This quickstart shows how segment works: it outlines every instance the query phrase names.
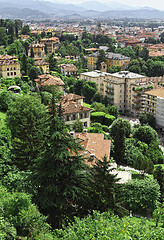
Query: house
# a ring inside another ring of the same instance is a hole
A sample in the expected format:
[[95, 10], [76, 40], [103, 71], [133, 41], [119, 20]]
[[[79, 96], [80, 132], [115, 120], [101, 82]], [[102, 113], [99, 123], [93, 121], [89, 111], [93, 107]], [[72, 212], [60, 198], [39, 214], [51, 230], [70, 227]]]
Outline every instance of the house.
[[20, 68], [20, 64], [18, 60], [18, 57], [9, 55], [0, 55], [0, 75], [4, 78], [10, 78], [21, 77]]
[[65, 85], [63, 81], [59, 78], [55, 76], [52, 76], [48, 74], [42, 74], [44, 75], [39, 75], [37, 79], [34, 79], [34, 80], [36, 83], [36, 87], [46, 86], [48, 85], [52, 85], [57, 87], [59, 91], [64, 91], [64, 85]]
[[77, 140], [76, 141], [80, 143], [84, 148], [84, 150], [80, 150], [79, 154], [84, 156], [85, 158], [85, 163], [89, 165], [89, 166], [93, 166], [98, 158], [100, 161], [105, 155], [107, 156], [107, 160], [109, 160], [110, 156], [110, 154], [111, 140], [105, 140], [104, 138], [104, 134], [94, 133], [89, 133], [86, 131], [82, 132], [84, 133], [76, 133], [72, 132], [73, 137]]
[[61, 64], [57, 66], [61, 69], [61, 73], [63, 73], [65, 75], [71, 75], [75, 77], [77, 76], [78, 69], [77, 68], [74, 64]]
[[[106, 157], [109, 162], [110, 156], [111, 140], [105, 140], [104, 138], [104, 134], [94, 133], [88, 133], [85, 129], [83, 133], [76, 133], [72, 131], [70, 133], [83, 148], [83, 150], [79, 151], [79, 155], [83, 155], [85, 163], [91, 167], [95, 164], [97, 160], [102, 160], [105, 155]], [[111, 163], [109, 166], [109, 173], [115, 175], [117, 175], [118, 181], [119, 184], [123, 184], [127, 182], [132, 179], [131, 175], [131, 171], [122, 171], [116, 170], [117, 166], [117, 164], [115, 163]]]
[[47, 49], [47, 53], [49, 53], [47, 54], [55, 52], [55, 50], [59, 48], [59, 38], [55, 37], [50, 37], [52, 38], [44, 38], [40, 40], [40, 43], [44, 45], [45, 46], [46, 44]]
[[31, 47], [33, 50], [34, 56], [36, 56], [43, 57], [45, 54], [45, 46], [46, 45], [42, 44], [36, 43], [38, 44], [31, 44], [29, 47], [29, 54], [30, 56]]
[[78, 118], [84, 125], [84, 127], [90, 127], [90, 114], [92, 110], [91, 108], [85, 107], [83, 105], [83, 101], [84, 97], [74, 94], [70, 93], [63, 96], [61, 100], [63, 112], [65, 119], [65, 123], [68, 124], [73, 124]]
[[33, 58], [35, 62], [35, 66], [41, 69], [42, 69], [44, 74], [47, 73], [49, 73], [49, 63], [43, 59], [38, 57], [34, 57], [36, 58]]

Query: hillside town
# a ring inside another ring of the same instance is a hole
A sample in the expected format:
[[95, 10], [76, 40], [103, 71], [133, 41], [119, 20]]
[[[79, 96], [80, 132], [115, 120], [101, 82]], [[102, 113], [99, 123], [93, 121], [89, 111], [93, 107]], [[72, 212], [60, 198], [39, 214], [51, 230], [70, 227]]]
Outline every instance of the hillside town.
[[[109, 239], [99, 233], [92, 221], [99, 221], [101, 228], [110, 218], [112, 230], [118, 224], [118, 235], [114, 229], [106, 235], [111, 239], [163, 239], [164, 233], [164, 120], [164, 27], [160, 20], [153, 23], [148, 20], [144, 22], [116, 19], [111, 22], [92, 18], [87, 21], [78, 20], [60, 21], [40, 20], [0, 19], [0, 184], [1, 192], [0, 203], [2, 207], [0, 233], [0, 239]], [[122, 229], [122, 224], [126, 224], [126, 229]], [[134, 231], [130, 230], [130, 226], [134, 227]], [[93, 230], [87, 230], [91, 225]], [[89, 225], [84, 226], [85, 220]]]

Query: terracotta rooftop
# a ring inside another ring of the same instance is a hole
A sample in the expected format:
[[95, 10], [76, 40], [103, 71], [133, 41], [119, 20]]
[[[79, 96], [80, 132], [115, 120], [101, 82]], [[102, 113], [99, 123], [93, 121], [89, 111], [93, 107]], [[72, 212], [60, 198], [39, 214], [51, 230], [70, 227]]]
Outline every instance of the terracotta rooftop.
[[77, 67], [73, 64], [61, 64], [58, 66], [64, 69], [64, 71], [71, 72], [76, 72], [77, 71]]
[[50, 64], [43, 59], [40, 60], [36, 60], [35, 62], [35, 66], [39, 66], [48, 65]]
[[159, 89], [149, 90], [151, 91], [146, 91], [145, 94], [146, 94], [158, 97], [164, 98], [164, 88], [157, 88]]
[[94, 164], [96, 159], [102, 160], [101, 159], [106, 155], [108, 160], [109, 160], [110, 154], [111, 141], [109, 140], [104, 140], [104, 134], [94, 133], [90, 133], [84, 132], [86, 133], [75, 133], [75, 139], [77, 139], [84, 148], [86, 150], [81, 151], [80, 154], [81, 154], [88, 158], [90, 157], [90, 154], [94, 154], [95, 158], [95, 160], [91, 161], [86, 160], [86, 163], [91, 166]]
[[59, 78], [55, 76], [52, 76], [48, 74], [42, 74], [44, 75], [39, 75], [37, 79], [35, 79], [35, 80], [38, 84], [42, 86], [47, 85], [63, 86], [65, 85], [63, 81]]
[[82, 99], [84, 99], [84, 97], [76, 94], [70, 93], [68, 94], [67, 94], [63, 96], [62, 97], [62, 101], [65, 102], [72, 101], [76, 101]]
[[5, 55], [0, 55], [0, 60], [11, 60], [16, 59], [17, 61], [18, 57], [17, 56], [7, 55], [3, 54]]
[[62, 103], [62, 107], [64, 112], [64, 114], [75, 113], [86, 111], [90, 111], [93, 109], [86, 107], [85, 107], [80, 104], [79, 104], [75, 101], [70, 101]]

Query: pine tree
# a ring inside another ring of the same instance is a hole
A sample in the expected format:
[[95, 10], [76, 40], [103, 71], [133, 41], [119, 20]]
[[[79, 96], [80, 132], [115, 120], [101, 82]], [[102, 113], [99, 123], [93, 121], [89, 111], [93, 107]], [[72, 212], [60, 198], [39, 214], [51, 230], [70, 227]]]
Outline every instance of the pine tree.
[[45, 152], [38, 158], [36, 166], [33, 173], [33, 182], [36, 187], [37, 191], [35, 198], [36, 202], [43, 213], [48, 216], [48, 219], [51, 225], [56, 228], [61, 228], [63, 221], [73, 216], [77, 210], [75, 205], [81, 197], [83, 190], [82, 181], [83, 177], [83, 162], [81, 157], [76, 152], [81, 148], [75, 141], [70, 134], [66, 132], [66, 126], [62, 123], [58, 114], [58, 110], [53, 96], [52, 102], [49, 108], [50, 116], [50, 124], [49, 136], [47, 140]]
[[102, 212], [110, 210], [114, 211], [117, 214], [122, 215], [123, 211], [123, 209], [121, 206], [119, 197], [120, 187], [121, 189], [120, 184], [118, 184], [119, 178], [118, 180], [117, 175], [116, 175], [109, 173], [114, 169], [110, 168], [109, 169], [110, 163], [111, 162], [107, 160], [107, 156], [103, 156], [105, 157], [101, 160], [97, 160], [96, 163], [91, 170], [90, 175], [91, 182], [90, 183], [90, 197], [91, 195], [90, 204], [90, 209], [95, 210], [101, 211]]
[[34, 58], [34, 52], [32, 47], [31, 46], [30, 53], [30, 57], [33, 58]]
[[23, 54], [22, 63], [22, 69], [24, 73], [23, 75], [27, 75], [27, 59], [26, 54]]

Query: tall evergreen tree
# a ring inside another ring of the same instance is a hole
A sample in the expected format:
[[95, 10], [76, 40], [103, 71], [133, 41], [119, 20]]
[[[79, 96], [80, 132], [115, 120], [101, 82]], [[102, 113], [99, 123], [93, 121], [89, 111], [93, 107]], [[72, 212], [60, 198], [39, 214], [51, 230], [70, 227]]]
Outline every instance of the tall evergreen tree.
[[45, 152], [38, 158], [36, 166], [33, 173], [33, 180], [35, 187], [36, 185], [37, 193], [34, 199], [43, 213], [48, 216], [48, 219], [52, 226], [56, 228], [60, 228], [64, 220], [71, 218], [75, 214], [76, 210], [76, 205], [74, 205], [78, 200], [81, 196], [83, 190], [82, 183], [82, 174], [83, 176], [82, 165], [83, 165], [82, 158], [78, 156], [77, 151], [80, 147], [66, 130], [66, 126], [61, 122], [60, 118], [57, 113], [58, 111], [53, 96], [52, 103], [49, 108], [50, 116], [50, 124], [49, 136], [47, 140]]
[[34, 58], [34, 52], [32, 46], [30, 49], [30, 57], [33, 58]]
[[90, 200], [90, 209], [95, 210], [101, 211], [102, 212], [106, 211], [111, 210], [118, 214], [122, 215], [123, 211], [123, 209], [121, 206], [119, 196], [120, 189], [121, 185], [117, 183], [119, 180], [116, 175], [110, 173], [113, 169], [114, 168], [109, 168], [110, 166], [110, 161], [107, 160], [107, 156], [103, 156], [105, 157], [101, 160], [97, 160], [96, 163], [91, 170], [90, 175], [90, 181], [91, 179], [90, 186], [91, 190], [90, 195], [91, 196]]
[[23, 75], [27, 75], [27, 59], [26, 54], [23, 54], [22, 63], [22, 65]]
[[114, 140], [114, 159], [115, 159], [117, 163], [122, 163], [124, 162], [125, 144], [125, 138], [130, 136], [131, 128], [129, 121], [119, 118], [113, 122], [111, 126], [111, 135]]

